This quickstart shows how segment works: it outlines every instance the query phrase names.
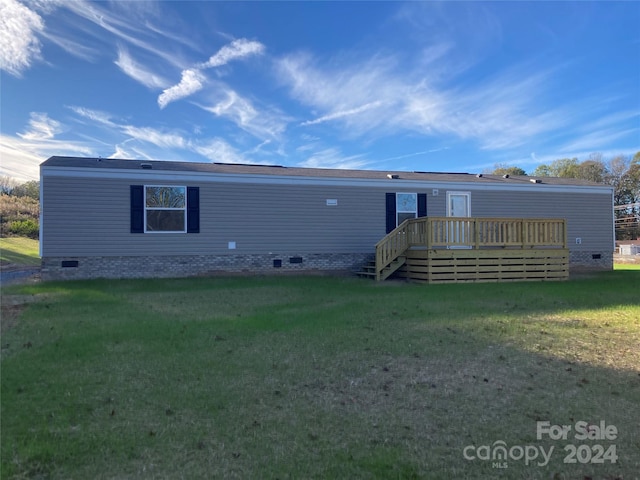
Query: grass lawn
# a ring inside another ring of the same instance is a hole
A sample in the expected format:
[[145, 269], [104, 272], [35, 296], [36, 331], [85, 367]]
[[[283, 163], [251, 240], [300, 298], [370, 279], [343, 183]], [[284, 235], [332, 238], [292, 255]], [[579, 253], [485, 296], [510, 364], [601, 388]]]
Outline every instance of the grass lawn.
[[[341, 278], [303, 277], [186, 279], [49, 283], [10, 287], [3, 290], [1, 453], [3, 478], [426, 478], [430, 479], [517, 478], [532, 479], [635, 478], [640, 470], [640, 271], [622, 269], [566, 282], [457, 285], [420, 285]], [[571, 426], [566, 439], [536, 438], [538, 421]], [[607, 439], [579, 439], [581, 422], [587, 422], [594, 437], [602, 423], [609, 427]], [[501, 452], [499, 446], [507, 446], [507, 459], [485, 460], [486, 456]]]
[[640, 263], [633, 264], [629, 263], [628, 264], [622, 263], [618, 263], [614, 264], [614, 270], [631, 270], [640, 271]]
[[0, 240], [0, 264], [4, 266], [7, 265], [20, 265], [35, 266], [40, 265], [39, 248], [39, 242], [30, 238], [20, 237], [2, 237]]

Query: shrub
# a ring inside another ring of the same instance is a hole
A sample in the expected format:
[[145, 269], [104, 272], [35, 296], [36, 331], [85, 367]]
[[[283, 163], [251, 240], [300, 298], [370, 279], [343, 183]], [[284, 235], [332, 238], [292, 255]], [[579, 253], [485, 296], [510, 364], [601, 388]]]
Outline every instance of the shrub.
[[17, 197], [12, 195], [0, 194], [0, 235], [17, 235], [24, 236], [28, 234], [15, 232], [28, 232], [29, 237], [34, 238], [38, 238], [39, 206], [39, 202], [29, 197]]
[[25, 220], [17, 220], [9, 223], [8, 228], [9, 232], [15, 235], [35, 239], [39, 239], [39, 223], [32, 219], [27, 219]]

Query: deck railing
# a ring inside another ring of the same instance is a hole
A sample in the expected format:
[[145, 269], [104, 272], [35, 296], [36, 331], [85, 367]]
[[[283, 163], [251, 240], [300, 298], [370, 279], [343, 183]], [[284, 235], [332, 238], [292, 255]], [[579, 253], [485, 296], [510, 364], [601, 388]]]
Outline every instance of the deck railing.
[[562, 219], [496, 218], [462, 217], [422, 217], [405, 221], [376, 244], [376, 271], [377, 275], [411, 247], [425, 247], [429, 249], [447, 248], [451, 249], [462, 248], [471, 249], [494, 248], [528, 249], [533, 248], [567, 248], [566, 220]]
[[430, 248], [487, 248], [492, 247], [515, 248], [566, 248], [566, 223], [564, 219], [494, 218], [463, 218], [441, 217], [428, 217], [411, 220], [426, 222], [426, 236], [418, 238], [414, 245], [421, 245]]

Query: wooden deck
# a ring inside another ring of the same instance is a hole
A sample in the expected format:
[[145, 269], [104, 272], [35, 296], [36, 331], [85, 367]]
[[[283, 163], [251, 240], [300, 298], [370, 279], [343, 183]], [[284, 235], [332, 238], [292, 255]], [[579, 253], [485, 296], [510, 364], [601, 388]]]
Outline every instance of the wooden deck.
[[371, 269], [371, 275], [378, 281], [383, 280], [394, 274], [407, 279], [433, 283], [483, 281], [561, 280], [568, 278], [568, 255], [566, 232], [566, 223], [563, 219], [421, 217], [405, 221], [376, 244], [375, 268]]

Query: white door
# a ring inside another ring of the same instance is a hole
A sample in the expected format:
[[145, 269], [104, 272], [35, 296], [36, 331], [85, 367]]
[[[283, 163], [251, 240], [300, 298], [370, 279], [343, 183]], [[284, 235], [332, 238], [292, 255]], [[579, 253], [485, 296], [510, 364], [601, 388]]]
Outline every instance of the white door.
[[470, 192], [447, 192], [447, 216], [452, 217], [471, 217], [470, 206]]
[[[447, 217], [471, 217], [470, 204], [470, 192], [447, 192]], [[470, 241], [471, 238], [470, 223], [466, 222], [450, 221], [448, 228], [448, 241], [455, 243], [449, 248], [471, 248]]]

